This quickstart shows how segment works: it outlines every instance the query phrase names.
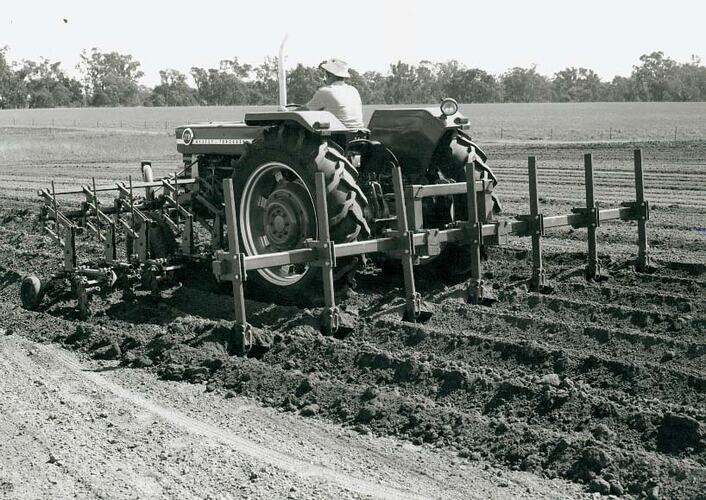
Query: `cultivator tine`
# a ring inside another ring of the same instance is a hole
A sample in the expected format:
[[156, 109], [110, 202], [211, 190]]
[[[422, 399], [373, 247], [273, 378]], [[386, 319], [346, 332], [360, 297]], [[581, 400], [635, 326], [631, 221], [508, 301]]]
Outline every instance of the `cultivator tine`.
[[496, 301], [496, 299], [482, 280], [481, 247], [483, 241], [482, 226], [479, 220], [477, 197], [475, 178], [475, 170], [472, 159], [469, 159], [465, 167], [467, 195], [467, 200], [468, 220], [465, 225], [469, 240], [471, 267], [470, 272], [471, 276], [467, 291], [467, 302], [472, 304], [489, 305]]
[[174, 172], [174, 192], [173, 196], [174, 196], [176, 210], [175, 211], [175, 223], [178, 227], [180, 220], [180, 210], [179, 193], [178, 189], [179, 189], [177, 178], [177, 174], [178, 173]]
[[401, 170], [399, 165], [393, 165], [392, 170], [392, 176], [396, 207], [397, 225], [396, 236], [401, 243], [400, 257], [402, 266], [406, 300], [405, 312], [402, 320], [413, 322], [425, 322], [430, 318], [432, 313], [424, 303], [420, 294], [416, 291], [413, 268], [414, 264], [413, 256], [414, 252], [413, 232], [409, 230]]
[[229, 255], [232, 265], [231, 269], [235, 312], [235, 324], [234, 328], [235, 344], [239, 354], [244, 355], [249, 351], [253, 343], [253, 327], [247, 322], [244, 295], [244, 282], [246, 278], [244, 255], [240, 251], [238, 236], [236, 207], [232, 179], [228, 178], [223, 180], [223, 185], [229, 248]]
[[343, 317], [340, 310], [335, 303], [335, 295], [333, 269], [336, 265], [335, 256], [335, 246], [330, 237], [328, 214], [326, 181], [324, 173], [318, 172], [315, 176], [316, 198], [316, 206], [319, 216], [317, 221], [318, 227], [318, 242], [308, 242], [309, 246], [318, 249], [319, 259], [318, 263], [322, 268], [324, 303], [324, 310], [321, 316], [322, 330], [325, 335], [342, 335], [352, 330], [352, 325], [342, 323]]
[[650, 260], [648, 249], [646, 230], [646, 223], [649, 218], [649, 207], [648, 203], [644, 198], [644, 179], [642, 161], [642, 150], [637, 148], [634, 152], [634, 169], [635, 179], [636, 199], [635, 208], [637, 213], [638, 237], [638, 256], [636, 262], [636, 270], [640, 272], [649, 272], [653, 267]]
[[545, 293], [551, 291], [543, 266], [541, 239], [544, 235], [543, 220], [543, 214], [539, 212], [538, 185], [536, 163], [534, 156], [529, 156], [528, 161], [529, 193], [530, 216], [523, 219], [527, 221], [532, 243], [532, 259], [533, 265], [532, 276], [530, 280], [530, 290]]
[[587, 219], [588, 261], [586, 269], [586, 278], [590, 280], [600, 280], [602, 276], [601, 267], [597, 253], [597, 228], [600, 224], [600, 218], [598, 210], [595, 203], [594, 188], [594, 176], [592, 154], [588, 153], [584, 155], [586, 203], [586, 215]]
[[99, 215], [97, 192], [96, 188], [95, 177], [92, 177], [92, 200], [94, 208], [94, 214], [96, 218], [96, 233], [99, 239], [102, 240], [101, 229], [101, 223]]

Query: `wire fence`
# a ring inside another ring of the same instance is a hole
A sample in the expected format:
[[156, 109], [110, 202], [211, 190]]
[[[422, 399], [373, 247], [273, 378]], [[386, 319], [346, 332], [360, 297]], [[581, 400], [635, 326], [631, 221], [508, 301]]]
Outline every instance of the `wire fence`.
[[[510, 126], [471, 126], [470, 133], [476, 140], [507, 141], [609, 141], [629, 142], [650, 141], [695, 141], [706, 140], [706, 129], [698, 127], [636, 127], [632, 128], [614, 127], [593, 128], [577, 126], [573, 128], [545, 126], [533, 128]], [[98, 130], [119, 130], [129, 132], [147, 131], [152, 133], [163, 132], [173, 136], [177, 127], [184, 125], [185, 121], [161, 120], [124, 120], [58, 119], [12, 118], [0, 121], [0, 127], [42, 129], [48, 135], [74, 130], [93, 129]]]

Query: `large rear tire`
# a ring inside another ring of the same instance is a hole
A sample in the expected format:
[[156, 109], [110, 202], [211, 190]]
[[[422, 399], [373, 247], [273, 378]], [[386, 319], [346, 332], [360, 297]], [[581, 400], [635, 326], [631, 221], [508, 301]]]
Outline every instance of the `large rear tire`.
[[[367, 200], [356, 182], [357, 172], [335, 144], [297, 128], [289, 128], [283, 125], [266, 133], [263, 139], [254, 143], [236, 166], [234, 174], [234, 187], [238, 210], [238, 224], [242, 249], [246, 256], [286, 251], [304, 247], [304, 240], [317, 237], [317, 214], [315, 208], [315, 173], [324, 172], [327, 187], [328, 217], [331, 239], [337, 243], [349, 242], [371, 234], [363, 213]], [[320, 304], [322, 286], [320, 269], [306, 264], [293, 264], [281, 267], [262, 269], [248, 273], [248, 287], [261, 297], [275, 302], [308, 306]], [[349, 284], [357, 266], [358, 258], [338, 259], [335, 275], [338, 290]]]

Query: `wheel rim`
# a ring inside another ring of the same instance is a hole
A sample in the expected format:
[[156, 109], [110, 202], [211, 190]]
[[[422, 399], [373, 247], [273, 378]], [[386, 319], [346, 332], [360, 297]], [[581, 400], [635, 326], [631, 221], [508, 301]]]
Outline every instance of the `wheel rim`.
[[[278, 162], [271, 162], [258, 166], [246, 181], [241, 198], [239, 220], [244, 250], [247, 255], [256, 255], [286, 251], [302, 247], [306, 238], [316, 238], [316, 217], [312, 196], [300, 175], [288, 165]], [[278, 286], [290, 286], [301, 280], [309, 269], [308, 265], [291, 265], [262, 269], [256, 271], [267, 281]]]

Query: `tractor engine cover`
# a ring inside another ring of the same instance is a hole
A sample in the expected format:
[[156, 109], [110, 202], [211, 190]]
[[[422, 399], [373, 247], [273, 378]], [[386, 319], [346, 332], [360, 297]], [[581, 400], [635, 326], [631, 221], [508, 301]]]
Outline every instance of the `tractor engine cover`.
[[379, 141], [392, 151], [400, 161], [406, 179], [421, 179], [431, 164], [432, 159], [442, 137], [451, 129], [462, 130], [468, 128], [468, 120], [459, 113], [449, 116], [442, 115], [438, 108], [402, 108], [398, 109], [383, 109], [375, 110], [370, 120], [369, 125], [372, 140]]

